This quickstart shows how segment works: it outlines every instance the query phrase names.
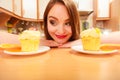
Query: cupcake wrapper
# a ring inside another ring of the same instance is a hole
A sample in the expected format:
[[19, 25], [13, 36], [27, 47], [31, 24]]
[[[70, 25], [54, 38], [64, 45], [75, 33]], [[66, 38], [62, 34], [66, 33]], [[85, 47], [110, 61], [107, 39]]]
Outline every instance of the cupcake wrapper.
[[26, 39], [22, 39], [21, 41], [20, 39], [21, 45], [21, 50], [25, 52], [36, 51], [39, 49], [39, 45], [40, 41], [39, 40], [35, 40], [29, 39], [31, 40]]
[[86, 50], [96, 51], [99, 50], [100, 44], [100, 38], [82, 38], [83, 49]]

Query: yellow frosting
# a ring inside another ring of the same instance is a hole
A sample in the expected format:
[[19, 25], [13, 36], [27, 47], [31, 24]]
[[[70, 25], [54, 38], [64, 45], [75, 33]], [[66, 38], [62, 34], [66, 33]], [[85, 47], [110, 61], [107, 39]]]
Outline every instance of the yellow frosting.
[[40, 32], [38, 31], [30, 30], [26, 30], [22, 32], [23, 33], [19, 35], [19, 39], [40, 39]]
[[80, 36], [82, 37], [80, 38], [87, 37], [94, 37], [95, 38], [100, 37], [100, 30], [97, 28], [91, 28], [93, 29], [88, 29], [81, 32]]

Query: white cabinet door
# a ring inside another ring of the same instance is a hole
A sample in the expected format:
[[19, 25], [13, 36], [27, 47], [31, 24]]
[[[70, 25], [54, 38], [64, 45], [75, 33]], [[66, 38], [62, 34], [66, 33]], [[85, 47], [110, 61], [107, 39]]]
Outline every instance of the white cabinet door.
[[93, 0], [73, 0], [75, 3], [79, 11], [93, 11]]
[[37, 0], [22, 0], [22, 9], [23, 17], [28, 18], [38, 19], [37, 18]]
[[1, 7], [9, 11], [13, 12], [13, 2], [12, 1], [14, 0], [0, 0], [0, 7]]
[[50, 0], [39, 0], [39, 19], [43, 19], [44, 12], [48, 3]]
[[21, 16], [21, 0], [14, 0], [14, 6], [13, 10], [16, 15]]
[[110, 16], [110, 0], [97, 0], [97, 18], [109, 18]]
[[93, 0], [79, 0], [79, 6], [78, 7], [79, 11], [93, 11]]

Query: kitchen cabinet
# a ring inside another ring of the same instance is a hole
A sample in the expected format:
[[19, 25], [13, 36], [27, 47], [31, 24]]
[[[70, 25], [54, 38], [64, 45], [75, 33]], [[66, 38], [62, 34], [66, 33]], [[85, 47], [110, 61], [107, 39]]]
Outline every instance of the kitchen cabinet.
[[18, 18], [23, 20], [34, 21], [43, 21], [43, 15], [46, 7], [49, 1], [50, 0], [29, 0], [29, 3], [28, 0], [0, 0], [0, 10], [10, 15]]
[[28, 4], [27, 2], [28, 0], [23, 0], [22, 3], [22, 9], [23, 17], [28, 18], [40, 20], [42, 21], [43, 20], [43, 16], [45, 9], [47, 5], [50, 0], [29, 0], [29, 2]]
[[78, 10], [80, 14], [80, 16], [87, 16], [93, 12], [93, 0], [73, 0], [75, 3]]
[[13, 5], [14, 3], [13, 11], [16, 15], [21, 16], [22, 16], [21, 11], [22, 13], [21, 8], [21, 2], [23, 1], [19, 0], [14, 0]]
[[[108, 7], [110, 8], [103, 12], [105, 13], [104, 16], [104, 17], [99, 16], [98, 18], [96, 14], [99, 13], [95, 10], [97, 10], [97, 6], [96, 8], [97, 4], [93, 4], [95, 5], [94, 8], [94, 18], [93, 16], [94, 23], [93, 23], [95, 27], [99, 27], [103, 29], [108, 29], [112, 31], [116, 31], [120, 30], [120, 8], [119, 10], [120, 6], [120, 0], [112, 0], [108, 1], [109, 5]], [[94, 0], [94, 2], [98, 1], [99, 0]], [[105, 9], [107, 8], [103, 7], [101, 8]], [[110, 13], [105, 12], [108, 11]], [[105, 1], [107, 1], [107, 0], [103, 0]], [[100, 0], [102, 1], [104, 1], [102, 0]]]
[[23, 15], [23, 17], [28, 18], [30, 18], [42, 20], [43, 19], [43, 15], [46, 7], [48, 3], [50, 0], [29, 0], [29, 2], [28, 4], [27, 2], [28, 0], [23, 0], [22, 3], [23, 4], [22, 7], [23, 11], [22, 9]]
[[43, 15], [46, 7], [48, 3], [50, 0], [38, 0], [39, 4], [39, 19], [43, 19]]
[[9, 11], [13, 12], [13, 0], [0, 0], [0, 7], [1, 7]]
[[93, 0], [78, 0], [79, 4], [78, 2], [78, 10], [81, 11], [93, 11]]
[[111, 16], [110, 14], [111, 17], [109, 21], [106, 21], [105, 25], [104, 23], [105, 27], [105, 28], [110, 29], [113, 31], [120, 31], [120, 8], [119, 10], [120, 6], [120, 0], [112, 0], [111, 5]]
[[96, 12], [96, 20], [109, 20], [110, 18], [110, 0], [95, 0], [95, 6], [93, 6], [97, 9], [95, 10]]
[[37, 0], [29, 0], [29, 3], [28, 0], [22, 0], [22, 9], [23, 17], [26, 18], [30, 18], [37, 19]]

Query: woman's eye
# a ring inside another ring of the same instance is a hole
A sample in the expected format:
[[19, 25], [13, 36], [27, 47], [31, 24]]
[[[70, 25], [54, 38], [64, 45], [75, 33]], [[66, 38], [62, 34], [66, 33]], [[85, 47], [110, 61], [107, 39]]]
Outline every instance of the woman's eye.
[[67, 26], [71, 26], [70, 22], [68, 22], [64, 24]]
[[57, 22], [53, 20], [48, 21], [50, 22], [50, 24], [54, 26], [57, 25]]

